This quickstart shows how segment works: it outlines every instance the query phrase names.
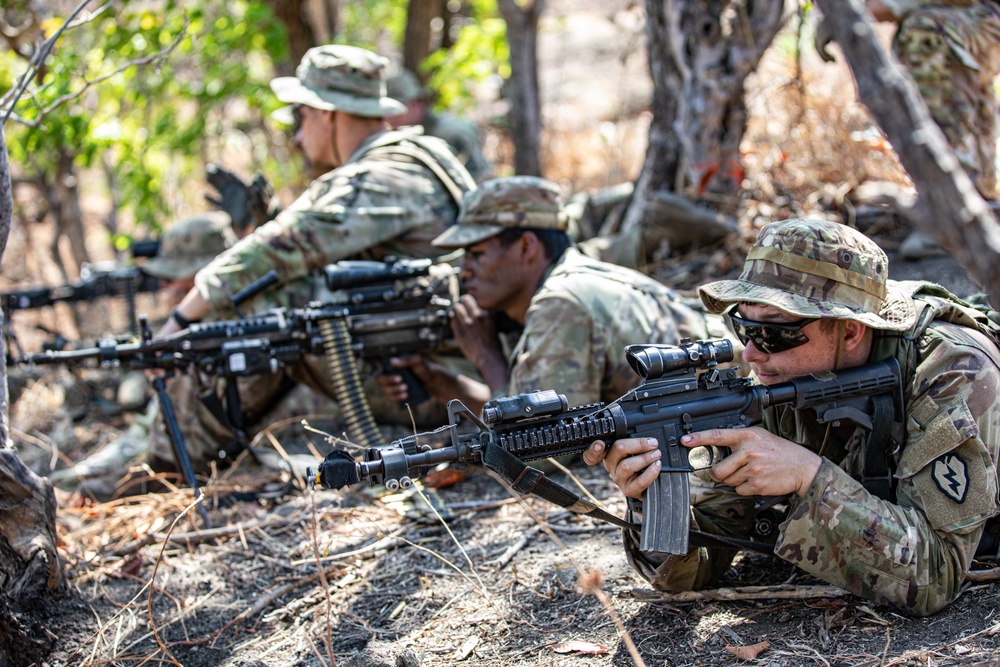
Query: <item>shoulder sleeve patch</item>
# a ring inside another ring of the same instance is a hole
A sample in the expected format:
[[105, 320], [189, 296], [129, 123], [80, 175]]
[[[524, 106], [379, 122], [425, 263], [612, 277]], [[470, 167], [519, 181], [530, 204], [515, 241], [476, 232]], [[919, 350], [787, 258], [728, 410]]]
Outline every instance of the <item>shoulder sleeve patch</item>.
[[959, 504], [964, 503], [969, 485], [968, 470], [965, 461], [958, 455], [950, 453], [939, 457], [932, 463], [931, 477], [939, 490], [949, 498]]

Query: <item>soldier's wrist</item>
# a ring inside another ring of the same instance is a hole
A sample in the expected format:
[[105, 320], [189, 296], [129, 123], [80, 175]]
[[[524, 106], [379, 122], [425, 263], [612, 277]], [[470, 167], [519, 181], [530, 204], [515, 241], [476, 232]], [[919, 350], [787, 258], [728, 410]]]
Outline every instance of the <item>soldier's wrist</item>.
[[183, 316], [179, 311], [178, 307], [175, 307], [171, 312], [170, 316], [181, 329], [186, 329], [201, 320], [195, 319], [189, 319]]

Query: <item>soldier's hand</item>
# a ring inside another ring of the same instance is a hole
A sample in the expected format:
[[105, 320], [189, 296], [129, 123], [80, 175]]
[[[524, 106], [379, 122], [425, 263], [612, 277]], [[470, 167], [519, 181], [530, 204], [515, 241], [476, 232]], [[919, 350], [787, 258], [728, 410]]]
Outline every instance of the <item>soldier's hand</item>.
[[[394, 373], [388, 368], [383, 372], [375, 377], [376, 383], [383, 395], [396, 402], [401, 403], [409, 399], [409, 388], [402, 374]], [[432, 373], [421, 355], [413, 354], [389, 359], [388, 367], [398, 369], [408, 369], [422, 382], [426, 384]]]
[[609, 448], [603, 441], [595, 441], [583, 454], [584, 461], [589, 465], [594, 465], [602, 461], [611, 478], [627, 497], [641, 499], [643, 491], [650, 486], [659, 474], [661, 466], [660, 462], [661, 454], [656, 440], [652, 438], [631, 438], [614, 441]]
[[497, 333], [496, 321], [492, 312], [483, 310], [472, 295], [465, 294], [452, 306], [451, 327], [457, 345], [464, 356], [475, 365], [491, 389], [495, 390], [506, 385], [507, 379], [507, 360], [503, 352]]
[[681, 444], [690, 448], [703, 446], [729, 448], [732, 452], [711, 467], [712, 479], [731, 487], [741, 496], [782, 496], [793, 493], [804, 496], [816, 475], [822, 461], [818, 455], [804, 447], [773, 434], [761, 427], [733, 429], [714, 429], [682, 436]]

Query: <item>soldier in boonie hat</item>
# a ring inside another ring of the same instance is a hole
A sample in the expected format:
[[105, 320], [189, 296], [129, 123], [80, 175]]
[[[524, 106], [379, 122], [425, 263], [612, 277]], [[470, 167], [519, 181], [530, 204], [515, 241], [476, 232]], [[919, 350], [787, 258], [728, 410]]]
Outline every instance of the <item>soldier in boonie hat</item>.
[[740, 302], [770, 305], [802, 318], [826, 318], [854, 320], [875, 329], [902, 331], [912, 326], [915, 313], [906, 300], [893, 298], [887, 283], [888, 258], [876, 243], [856, 230], [839, 223], [820, 220], [792, 219], [770, 224], [763, 229], [748, 253], [742, 274], [738, 279], [713, 282], [699, 288], [700, 297], [711, 312], [719, 313]]
[[565, 232], [568, 227], [568, 217], [564, 210], [563, 202], [558, 186], [554, 183], [537, 177], [525, 176], [516, 176], [486, 181], [477, 188], [465, 194], [457, 222], [432, 242], [434, 246], [446, 249], [465, 248], [498, 235], [508, 228], [544, 229]]
[[[363, 117], [382, 118], [406, 112], [405, 105], [387, 95], [383, 73], [388, 64], [388, 60], [368, 50], [348, 45], [323, 45], [308, 50], [296, 70], [296, 77], [277, 77], [269, 83], [279, 100], [290, 105], [300, 104], [323, 110], [340, 111]], [[292, 106], [277, 109], [273, 115], [279, 121], [289, 125], [293, 124]]]
[[203, 213], [176, 222], [164, 232], [157, 254], [144, 262], [142, 266], [143, 271], [149, 274], [168, 281], [192, 279], [199, 270], [236, 242], [229, 215], [221, 211]]

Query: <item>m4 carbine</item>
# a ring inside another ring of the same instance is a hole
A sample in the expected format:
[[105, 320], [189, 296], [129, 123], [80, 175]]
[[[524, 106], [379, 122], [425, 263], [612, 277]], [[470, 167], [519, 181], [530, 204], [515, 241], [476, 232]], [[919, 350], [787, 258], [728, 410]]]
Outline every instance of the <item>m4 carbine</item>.
[[[505, 397], [485, 404], [481, 420], [456, 399], [448, 404], [449, 425], [430, 433], [419, 434], [365, 450], [360, 462], [343, 450], [333, 450], [314, 472], [306, 472], [310, 482], [328, 488], [339, 488], [365, 480], [392, 490], [406, 487], [432, 467], [444, 462], [482, 465], [507, 481], [519, 493], [534, 493], [567, 509], [630, 528], [635, 528], [549, 480], [523, 462], [583, 451], [593, 442], [642, 437], [657, 438], [662, 454], [662, 471], [643, 497], [640, 550], [649, 554], [687, 554], [690, 523], [689, 450], [680, 444], [681, 435], [716, 428], [740, 428], [760, 424], [765, 407], [789, 405], [796, 409], [815, 408], [820, 424], [847, 420], [870, 432], [875, 426], [876, 402], [886, 401], [896, 416], [903, 414], [899, 366], [895, 359], [766, 386], [738, 376], [736, 369], [718, 367], [734, 358], [733, 347], [728, 340], [701, 340], [693, 343], [685, 339], [678, 345], [630, 345], [624, 350], [630, 366], [643, 379], [642, 384], [613, 402], [569, 408], [565, 396], [550, 390]], [[434, 450], [421, 443], [443, 435], [446, 430], [452, 444]]]
[[[437, 349], [451, 335], [449, 312], [457, 287], [454, 267], [433, 264], [428, 260], [389, 260], [385, 262], [341, 262], [325, 267], [325, 284], [331, 292], [330, 299], [300, 308], [278, 308], [233, 320], [199, 323], [165, 337], [155, 340], [142, 317], [142, 341], [136, 342], [101, 341], [96, 347], [66, 351], [48, 351], [26, 355], [17, 362], [29, 364], [62, 364], [94, 359], [105, 369], [125, 365], [133, 369], [160, 369], [169, 372], [188, 370], [227, 379], [224, 401], [212, 393], [213, 404], [205, 404], [237, 434], [228, 456], [247, 445], [236, 378], [277, 372], [302, 360], [307, 355], [323, 355], [352, 439], [363, 445], [373, 445], [381, 439], [361, 386], [359, 359], [381, 362], [396, 355]], [[193, 471], [162, 380], [154, 381], [175, 454], [188, 483], [195, 488]], [[277, 281], [277, 275], [269, 274], [232, 297], [235, 307]]]

